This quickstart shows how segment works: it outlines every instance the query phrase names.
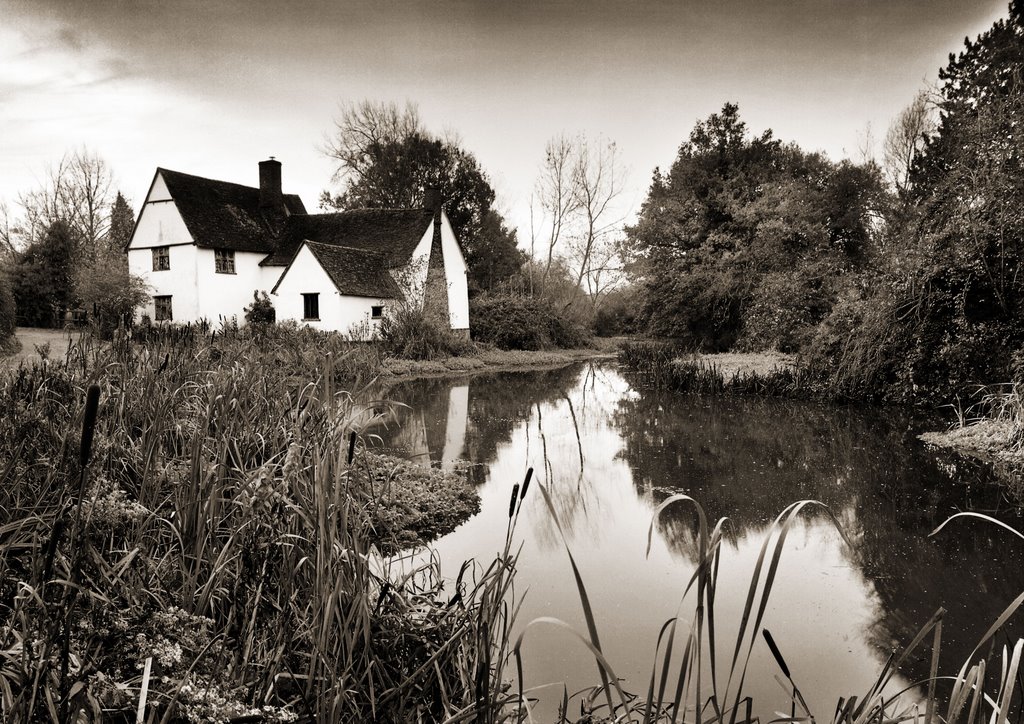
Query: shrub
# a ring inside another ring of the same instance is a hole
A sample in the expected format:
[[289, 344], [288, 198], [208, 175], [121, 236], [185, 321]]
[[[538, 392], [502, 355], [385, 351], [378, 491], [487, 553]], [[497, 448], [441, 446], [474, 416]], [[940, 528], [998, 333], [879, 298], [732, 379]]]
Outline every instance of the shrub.
[[386, 316], [382, 322], [380, 330], [380, 337], [386, 354], [404, 359], [427, 360], [471, 354], [475, 349], [470, 341], [433, 321], [422, 310], [399, 308]]
[[254, 301], [244, 309], [244, 317], [248, 325], [266, 325], [273, 324], [276, 320], [276, 311], [268, 295], [265, 291], [258, 292], [254, 291]]
[[15, 332], [16, 322], [16, 309], [14, 297], [10, 287], [5, 277], [0, 273], [0, 350], [5, 344], [9, 344]]
[[576, 348], [586, 346], [591, 338], [586, 329], [563, 314], [556, 311], [545, 301], [530, 297], [509, 295], [479, 297], [472, 300], [470, 312], [474, 339], [495, 345], [504, 349], [537, 350], [556, 348]]

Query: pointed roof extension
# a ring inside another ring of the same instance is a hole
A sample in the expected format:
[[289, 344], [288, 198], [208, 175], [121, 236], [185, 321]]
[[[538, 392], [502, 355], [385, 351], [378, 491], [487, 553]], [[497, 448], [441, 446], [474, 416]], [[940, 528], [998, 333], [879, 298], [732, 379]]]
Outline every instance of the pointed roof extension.
[[285, 277], [291, 269], [292, 263], [303, 246], [307, 247], [341, 294], [351, 296], [382, 298], [403, 298], [403, 293], [388, 270], [385, 255], [375, 251], [314, 242], [309, 240], [303, 240], [287, 264], [288, 268], [282, 275], [271, 292], [275, 293]]

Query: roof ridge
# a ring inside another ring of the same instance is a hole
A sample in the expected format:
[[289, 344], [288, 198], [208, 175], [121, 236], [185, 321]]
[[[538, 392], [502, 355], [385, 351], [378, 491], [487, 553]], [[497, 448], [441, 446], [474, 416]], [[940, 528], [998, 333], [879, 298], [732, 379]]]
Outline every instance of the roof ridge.
[[338, 217], [351, 214], [366, 213], [390, 213], [433, 212], [425, 207], [409, 207], [405, 208], [389, 207], [384, 208], [366, 207], [361, 208], [311, 214], [306, 214], [306, 216], [313, 217]]
[[353, 251], [361, 253], [373, 254], [385, 258], [386, 254], [378, 250], [330, 243], [326, 242], [314, 241], [305, 237], [302, 242], [307, 245], [349, 251]]
[[173, 170], [161, 167], [157, 167], [159, 172], [168, 173], [197, 180], [233, 186], [249, 190], [259, 190], [259, 186], [250, 186], [231, 181], [226, 181]]

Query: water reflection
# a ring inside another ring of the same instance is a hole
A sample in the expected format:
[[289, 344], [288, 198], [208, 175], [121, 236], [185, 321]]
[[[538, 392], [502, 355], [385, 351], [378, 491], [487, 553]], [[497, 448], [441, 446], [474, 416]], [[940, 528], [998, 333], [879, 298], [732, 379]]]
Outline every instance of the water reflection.
[[[1024, 586], [1022, 546], [994, 528], [967, 520], [933, 540], [926, 534], [955, 510], [973, 508], [1007, 514], [998, 489], [986, 483], [985, 471], [962, 464], [954, 474], [916, 441], [914, 427], [901, 414], [770, 401], [710, 399], [639, 389], [609, 365], [588, 365], [555, 371], [506, 373], [460, 381], [418, 381], [388, 391], [411, 408], [382, 434], [385, 442], [423, 460], [445, 463], [462, 454], [473, 463], [482, 498], [482, 512], [436, 545], [446, 570], [455, 572], [466, 557], [489, 560], [501, 545], [510, 487], [531, 465], [548, 488], [593, 602], [606, 653], [631, 690], [644, 692], [659, 626], [678, 611], [679, 595], [696, 559], [692, 513], [684, 507], [669, 508], [660, 520], [650, 558], [643, 557], [652, 509], [671, 492], [686, 492], [701, 502], [710, 518], [730, 518], [716, 607], [721, 652], [730, 652], [755, 560], [771, 520], [790, 502], [808, 497], [828, 504], [854, 542], [847, 548], [825, 515], [812, 512], [790, 533], [766, 620], [819, 719], [829, 717], [838, 697], [864, 693], [894, 645], [907, 643], [939, 605], [948, 609], [943, 635], [943, 668], [957, 668], [991, 622]], [[519, 625], [539, 616], [558, 616], [584, 631], [579, 601], [558, 534], [539, 497], [530, 496], [519, 526], [523, 544], [517, 592], [527, 591]], [[537, 630], [526, 637], [527, 685], [564, 680], [571, 692], [598, 680], [591, 657], [564, 636]], [[764, 721], [786, 702], [774, 678], [777, 668], [760, 645], [753, 656], [748, 688]], [[923, 679], [928, 673], [927, 648], [905, 668], [907, 680]], [[542, 698], [541, 721], [560, 695], [560, 688]]]

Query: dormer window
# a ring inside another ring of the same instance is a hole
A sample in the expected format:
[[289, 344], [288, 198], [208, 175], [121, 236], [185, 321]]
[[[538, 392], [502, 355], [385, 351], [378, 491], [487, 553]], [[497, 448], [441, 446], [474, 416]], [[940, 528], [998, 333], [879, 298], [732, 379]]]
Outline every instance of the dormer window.
[[170, 269], [169, 252], [169, 246], [152, 247], [152, 267], [153, 271], [161, 271]]
[[215, 250], [215, 272], [221, 274], [235, 274], [235, 254], [234, 250]]

